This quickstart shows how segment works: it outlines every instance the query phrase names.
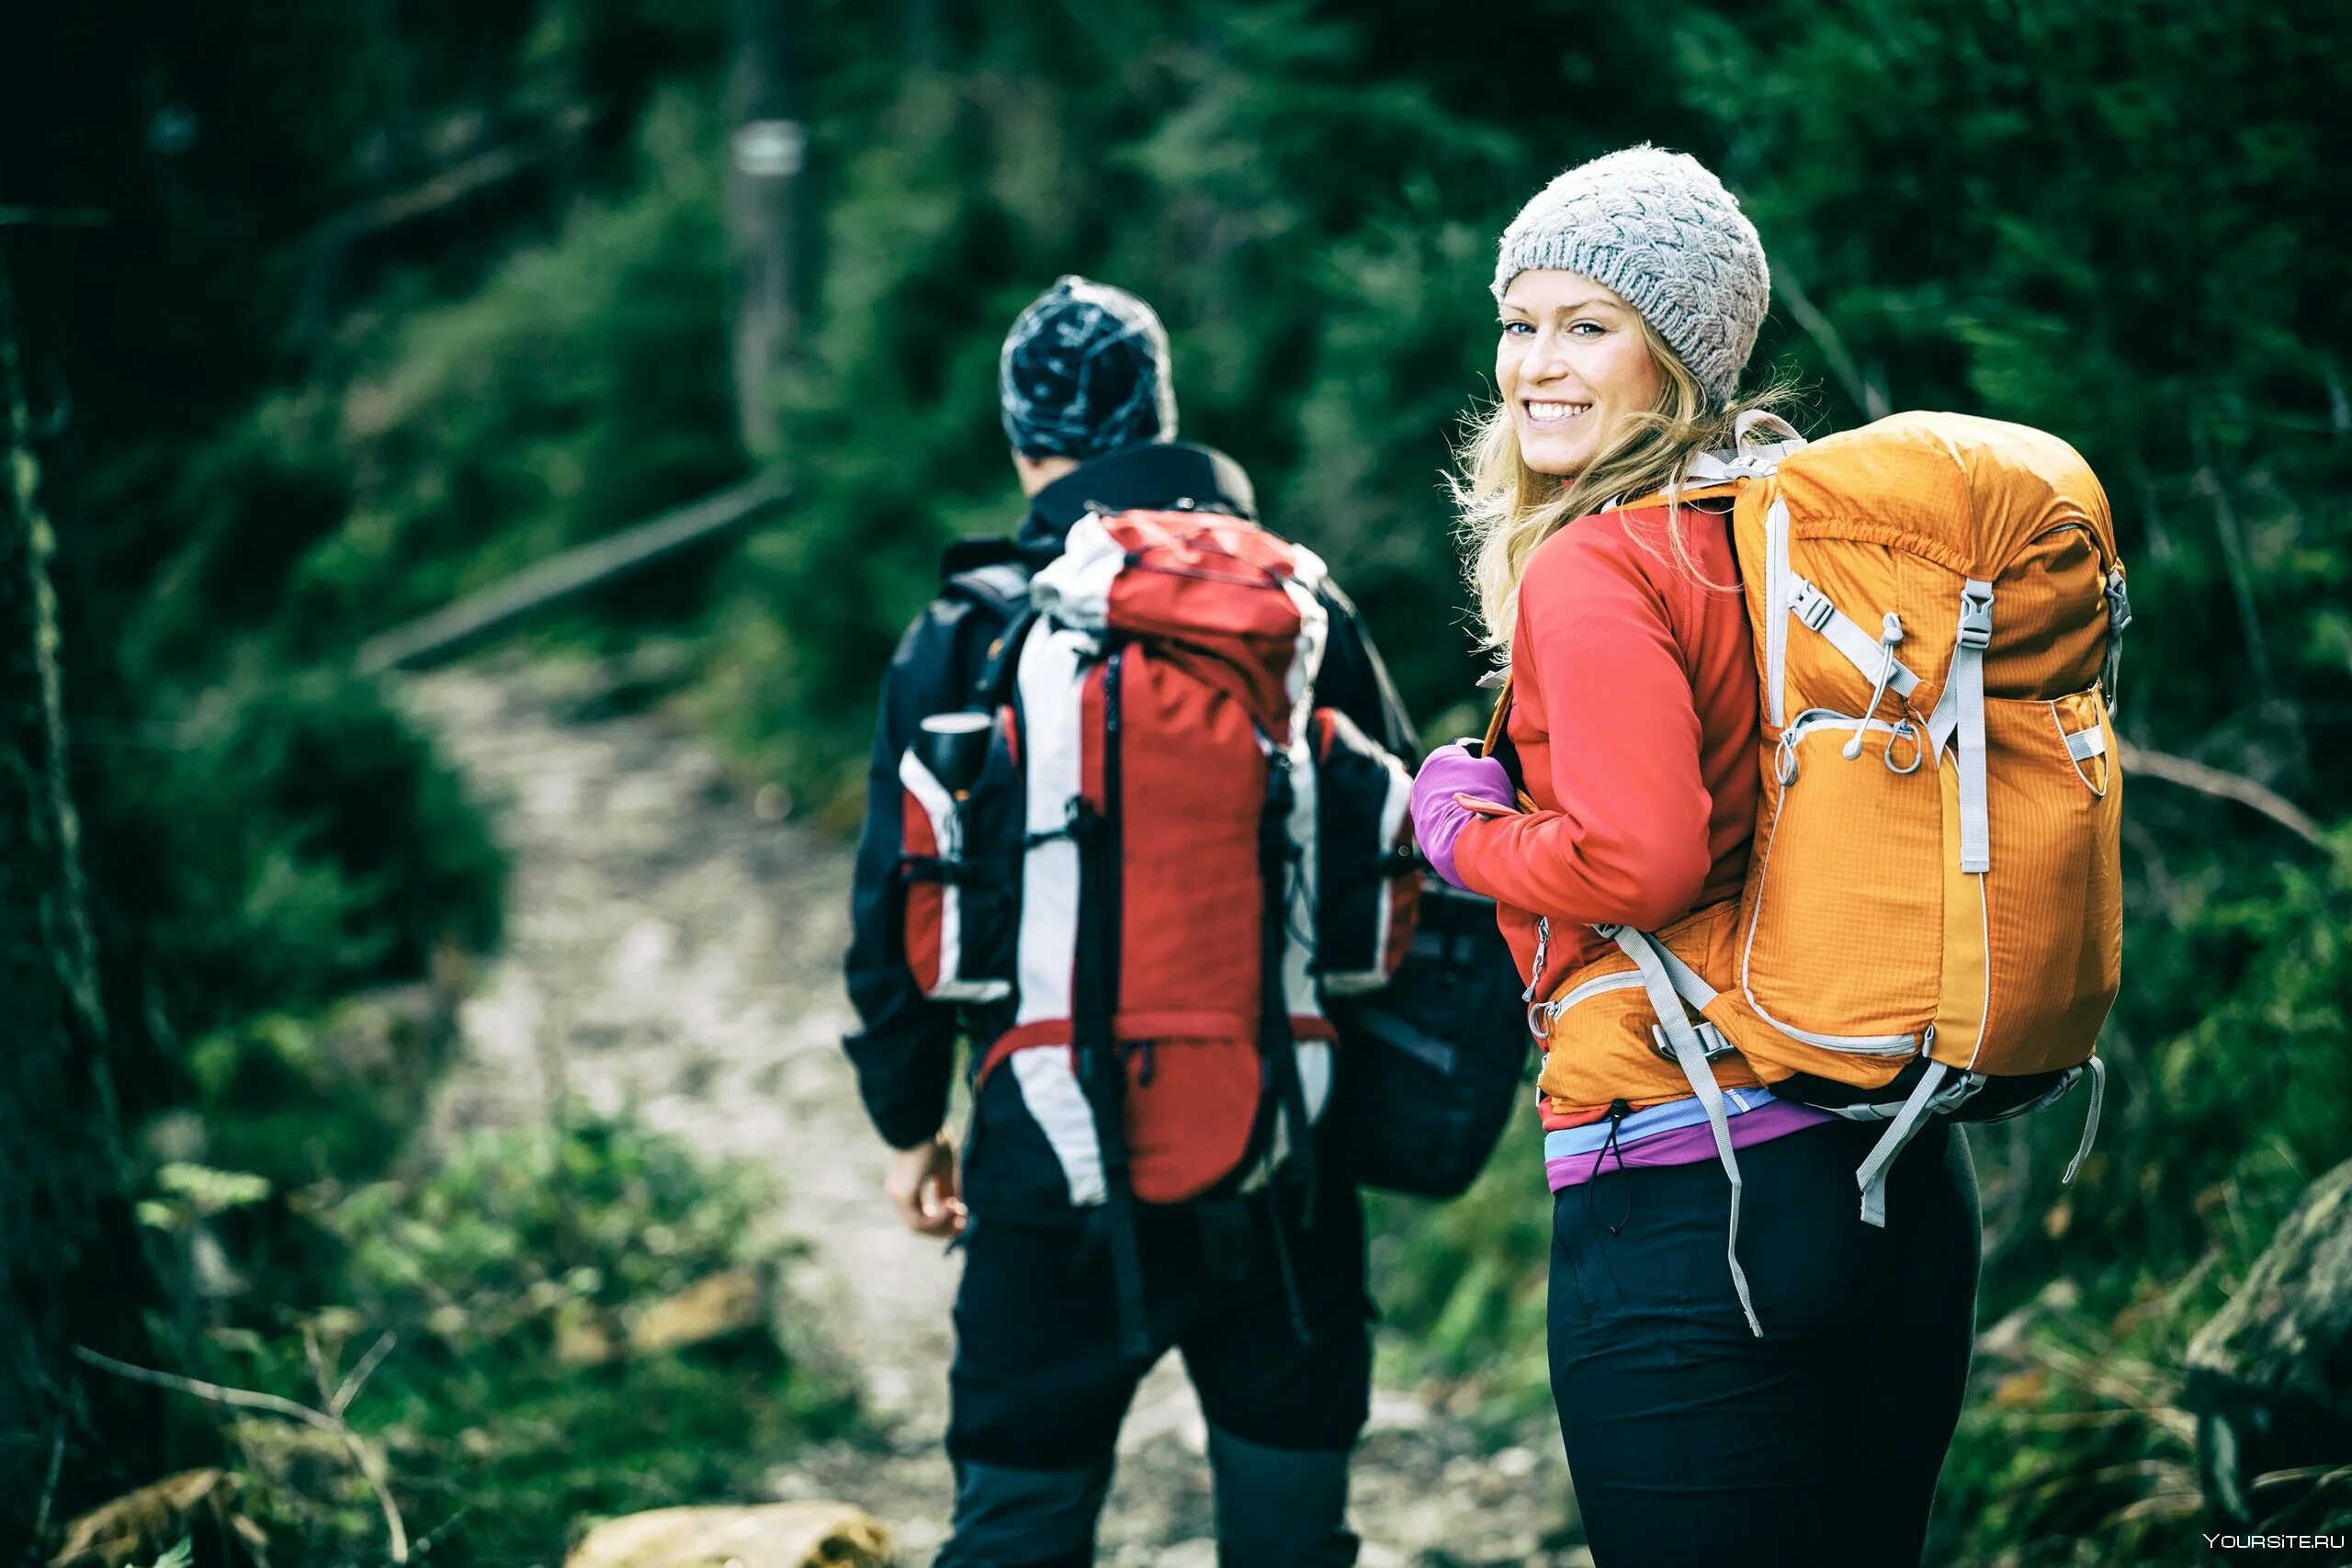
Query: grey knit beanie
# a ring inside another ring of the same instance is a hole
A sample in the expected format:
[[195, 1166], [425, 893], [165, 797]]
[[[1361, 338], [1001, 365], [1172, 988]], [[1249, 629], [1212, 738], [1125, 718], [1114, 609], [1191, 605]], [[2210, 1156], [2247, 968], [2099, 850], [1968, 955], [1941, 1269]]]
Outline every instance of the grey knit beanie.
[[1178, 423], [1165, 328], [1148, 304], [1124, 289], [1066, 274], [1022, 312], [1000, 352], [1001, 423], [1010, 445], [1026, 457], [1062, 456], [1084, 460], [1136, 445], [1173, 440]]
[[1721, 181], [1695, 159], [1643, 143], [1590, 161], [1561, 174], [1526, 205], [1502, 235], [1492, 291], [1498, 299], [1521, 270], [1555, 268], [1572, 271], [1608, 286], [1637, 310], [1694, 374], [1717, 406], [1730, 400], [1770, 303], [1770, 272], [1758, 233]]

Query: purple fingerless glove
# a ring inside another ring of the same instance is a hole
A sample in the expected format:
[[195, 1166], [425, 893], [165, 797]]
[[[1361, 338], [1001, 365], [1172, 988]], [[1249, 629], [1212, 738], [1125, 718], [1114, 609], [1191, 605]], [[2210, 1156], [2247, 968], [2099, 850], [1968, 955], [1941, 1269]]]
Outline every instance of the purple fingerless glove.
[[1476, 814], [1453, 798], [1458, 794], [1516, 807], [1509, 774], [1500, 762], [1471, 755], [1462, 745], [1454, 744], [1437, 749], [1425, 760], [1414, 780], [1410, 807], [1417, 839], [1428, 863], [1447, 884], [1464, 888], [1455, 870], [1453, 852], [1455, 841], [1464, 828]]

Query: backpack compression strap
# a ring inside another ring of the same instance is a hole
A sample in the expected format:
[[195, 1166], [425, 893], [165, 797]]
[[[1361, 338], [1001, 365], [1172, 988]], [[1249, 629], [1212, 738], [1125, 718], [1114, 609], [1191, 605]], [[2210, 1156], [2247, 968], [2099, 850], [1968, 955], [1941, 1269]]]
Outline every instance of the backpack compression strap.
[[1596, 926], [1597, 933], [1612, 942], [1636, 964], [1668, 1049], [1705, 1112], [1718, 1156], [1731, 1186], [1731, 1199], [1726, 1253], [1729, 1269], [1745, 1317], [1758, 1338], [1764, 1336], [1736, 1251], [1743, 1182], [1732, 1146], [1722, 1092], [1708, 1064], [1709, 1052], [1684, 1007], [1686, 998], [1698, 1008], [1714, 1000], [1718, 993], [1692, 970], [1649, 935], [1621, 925]]
[[1072, 1051], [1084, 1096], [1091, 1111], [1104, 1178], [1103, 1222], [1107, 1230], [1122, 1352], [1138, 1362], [1148, 1359], [1150, 1349], [1125, 1116], [1127, 1072], [1115, 1028], [1121, 949], [1120, 723], [1122, 654], [1114, 649], [1103, 663], [1102, 684], [1106, 748], [1103, 761], [1103, 808], [1077, 831], [1080, 858], [1079, 941], [1073, 973]]
[[1961, 596], [1958, 636], [1945, 687], [1928, 721], [1929, 739], [1939, 756], [1956, 738], [1960, 810], [1960, 870], [1978, 874], [1989, 871], [1989, 834], [1985, 747], [1984, 660], [1992, 634], [1994, 601], [1993, 583], [1972, 578], [1964, 581]]

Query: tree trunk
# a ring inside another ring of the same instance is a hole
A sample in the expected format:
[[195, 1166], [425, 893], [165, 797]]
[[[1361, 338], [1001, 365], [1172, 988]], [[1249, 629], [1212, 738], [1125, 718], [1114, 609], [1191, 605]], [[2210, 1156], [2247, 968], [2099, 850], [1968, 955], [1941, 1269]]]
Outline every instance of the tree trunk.
[[785, 0], [731, 0], [732, 45], [728, 94], [731, 130], [726, 197], [733, 271], [733, 374], [741, 437], [747, 453], [763, 463], [778, 456], [782, 434], [775, 402], [778, 375], [796, 346], [799, 325], [794, 261], [806, 141], [804, 128], [791, 118], [786, 63], [788, 29]]
[[0, 1562], [22, 1562], [28, 1542], [74, 1506], [108, 1492], [153, 1463], [159, 1425], [147, 1395], [118, 1386], [86, 1386], [69, 1346], [87, 1341], [136, 1350], [140, 1308], [151, 1300], [142, 1252], [129, 1211], [114, 1102], [100, 1047], [104, 1032], [65, 750], [57, 606], [48, 568], [55, 537], [41, 509], [7, 277], [0, 269], [0, 1018], [6, 1025], [0, 1049]]

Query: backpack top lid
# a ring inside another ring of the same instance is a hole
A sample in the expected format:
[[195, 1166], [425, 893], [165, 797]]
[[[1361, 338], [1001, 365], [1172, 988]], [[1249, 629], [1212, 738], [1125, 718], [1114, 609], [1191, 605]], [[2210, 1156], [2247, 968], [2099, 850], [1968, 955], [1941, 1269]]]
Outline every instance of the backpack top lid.
[[1032, 604], [1050, 623], [1084, 633], [1136, 638], [1213, 658], [1238, 678], [1233, 688], [1261, 728], [1285, 746], [1316, 679], [1328, 638], [1328, 615], [1317, 594], [1327, 573], [1319, 558], [1243, 518], [1204, 512], [1134, 511], [1085, 516], [1070, 528], [1065, 553], [1031, 580]]
[[2055, 435], [2023, 425], [1959, 413], [1913, 411], [1824, 437], [1790, 454], [1778, 464], [1778, 498], [1787, 503], [1800, 537], [1814, 530], [1826, 536], [1878, 540], [1911, 551], [1971, 578], [1992, 580], [2034, 539], [2070, 524], [2088, 530], [2108, 562], [2118, 555], [2108, 499], [2095, 475], [2075, 448]]

